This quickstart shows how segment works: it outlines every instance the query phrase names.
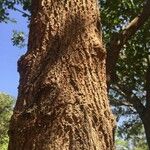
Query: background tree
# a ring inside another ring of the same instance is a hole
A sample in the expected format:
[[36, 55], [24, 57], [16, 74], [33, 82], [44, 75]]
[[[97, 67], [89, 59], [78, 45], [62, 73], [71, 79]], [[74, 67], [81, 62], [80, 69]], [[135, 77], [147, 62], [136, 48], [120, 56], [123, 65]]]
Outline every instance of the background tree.
[[13, 105], [14, 103], [14, 99], [10, 96], [3, 93], [0, 93], [0, 149], [5, 150], [7, 150], [8, 144], [9, 139], [8, 138], [7, 131], [8, 133], [9, 121], [12, 114]]
[[109, 91], [110, 98], [111, 104], [116, 107], [113, 109], [116, 114], [121, 114], [119, 117], [123, 115], [128, 117], [130, 119], [126, 119], [124, 127], [131, 126], [131, 124], [137, 124], [142, 121], [145, 129], [147, 140], [150, 147], [150, 133], [148, 125], [150, 120], [146, 117], [150, 114], [149, 100], [150, 102], [150, 55], [149, 51], [150, 43], [149, 44], [150, 37], [150, 20], [148, 20], [150, 16], [150, 1], [148, 0], [143, 3], [140, 1], [123, 1], [122, 4], [120, 0], [117, 1], [102, 1], [102, 6], [103, 10], [102, 12], [103, 28], [105, 37], [106, 45], [108, 51], [107, 56], [107, 71]]
[[[121, 123], [123, 124], [119, 126], [119, 129], [117, 129], [116, 136], [116, 150], [124, 150], [122, 149], [129, 150], [148, 150], [148, 147], [147, 142], [145, 136], [144, 129], [141, 123], [141, 121], [138, 125], [137, 123], [130, 125], [132, 126], [124, 127], [125, 125], [125, 123]], [[121, 128], [123, 129], [120, 129]]]
[[[116, 150], [149, 150], [146, 139], [143, 126], [141, 122], [137, 123], [135, 120], [135, 124], [132, 118], [131, 120], [133, 121], [131, 125], [129, 126], [130, 125], [125, 123], [127, 122], [125, 119], [125, 122], [120, 123], [119, 127], [116, 131]], [[126, 119], [129, 121], [130, 121], [130, 119]]]

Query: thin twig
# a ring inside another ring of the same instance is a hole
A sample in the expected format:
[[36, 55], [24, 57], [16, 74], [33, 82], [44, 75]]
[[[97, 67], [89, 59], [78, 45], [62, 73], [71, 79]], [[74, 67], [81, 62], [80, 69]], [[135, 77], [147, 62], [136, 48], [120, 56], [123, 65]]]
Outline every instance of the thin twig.
[[31, 16], [27, 13], [15, 7], [13, 7], [14, 10], [19, 12], [22, 13], [22, 14], [28, 16], [29, 17]]

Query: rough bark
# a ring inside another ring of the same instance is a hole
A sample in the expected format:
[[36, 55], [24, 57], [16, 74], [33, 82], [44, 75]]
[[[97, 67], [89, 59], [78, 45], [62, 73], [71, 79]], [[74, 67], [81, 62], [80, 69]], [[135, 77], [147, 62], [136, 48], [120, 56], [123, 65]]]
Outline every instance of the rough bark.
[[105, 57], [106, 53], [103, 47], [102, 42], [98, 4], [97, 4], [96, 0], [60, 0], [32, 0], [32, 14], [30, 28], [28, 51], [25, 55], [21, 57], [18, 63], [18, 70], [20, 74], [19, 94], [12, 118], [9, 133], [10, 139], [9, 146], [9, 150], [113, 150], [114, 148], [113, 136], [114, 120], [109, 107], [107, 96], [106, 82], [105, 65]]

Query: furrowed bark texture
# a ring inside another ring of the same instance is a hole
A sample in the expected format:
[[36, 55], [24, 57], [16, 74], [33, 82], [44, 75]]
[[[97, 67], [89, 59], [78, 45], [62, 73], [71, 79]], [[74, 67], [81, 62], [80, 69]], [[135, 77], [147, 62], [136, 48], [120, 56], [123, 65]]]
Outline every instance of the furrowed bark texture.
[[107, 96], [106, 82], [105, 65], [105, 56], [106, 54], [102, 44], [98, 6], [96, 0], [32, 0], [32, 17], [30, 27], [29, 43], [27, 53], [21, 57], [18, 63], [18, 70], [20, 74], [20, 81], [18, 98], [11, 121], [9, 133], [10, 139], [9, 146], [9, 150], [114, 150], [113, 135], [114, 120], [109, 107]]

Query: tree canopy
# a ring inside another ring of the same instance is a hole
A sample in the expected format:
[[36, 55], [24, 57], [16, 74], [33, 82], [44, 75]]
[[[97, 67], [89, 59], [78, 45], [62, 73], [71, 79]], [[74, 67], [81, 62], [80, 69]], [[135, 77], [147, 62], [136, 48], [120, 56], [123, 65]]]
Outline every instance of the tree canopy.
[[[0, 22], [6, 22], [11, 21], [11, 18], [9, 16], [9, 11], [7, 10], [11, 9], [15, 11], [18, 11], [23, 14], [24, 17], [29, 17], [28, 12], [24, 12], [26, 11], [30, 11], [31, 0], [1, 0], [0, 3]], [[24, 11], [21, 10], [16, 7], [17, 5], [21, 5]]]
[[[149, 49], [150, 45], [150, 19], [145, 21], [142, 27], [138, 29], [138, 30], [132, 37], [128, 40], [124, 42], [122, 48], [118, 47], [117, 48], [122, 50], [114, 57], [118, 57], [116, 63], [113, 67], [115, 67], [111, 71], [111, 78], [110, 82], [109, 91], [110, 101], [113, 106], [114, 113], [116, 113], [118, 117], [123, 116], [129, 117], [124, 121], [124, 125], [119, 129], [124, 129], [128, 123], [128, 125], [130, 128], [133, 123], [138, 125], [142, 121], [139, 119], [139, 115], [148, 104], [150, 90], [149, 86], [150, 76], [150, 53]], [[135, 1], [128, 0], [124, 1], [119, 0], [115, 1], [101, 1], [102, 9], [102, 22], [104, 34], [104, 38], [106, 43], [106, 49], [114, 50], [109, 47], [119, 39], [122, 40], [122, 33], [128, 29], [132, 22], [130, 21], [139, 16], [145, 13], [145, 17], [149, 17], [150, 11], [146, 10], [150, 4], [145, 2], [144, 3], [139, 0], [133, 0]], [[112, 41], [112, 43], [109, 42]], [[108, 53], [109, 55], [109, 50]]]
[[0, 149], [5, 150], [7, 149], [8, 141], [9, 140], [8, 137], [7, 133], [8, 131], [10, 116], [11, 118], [13, 106], [14, 102], [14, 98], [13, 98], [10, 96], [6, 94], [2, 93], [0, 93]]

